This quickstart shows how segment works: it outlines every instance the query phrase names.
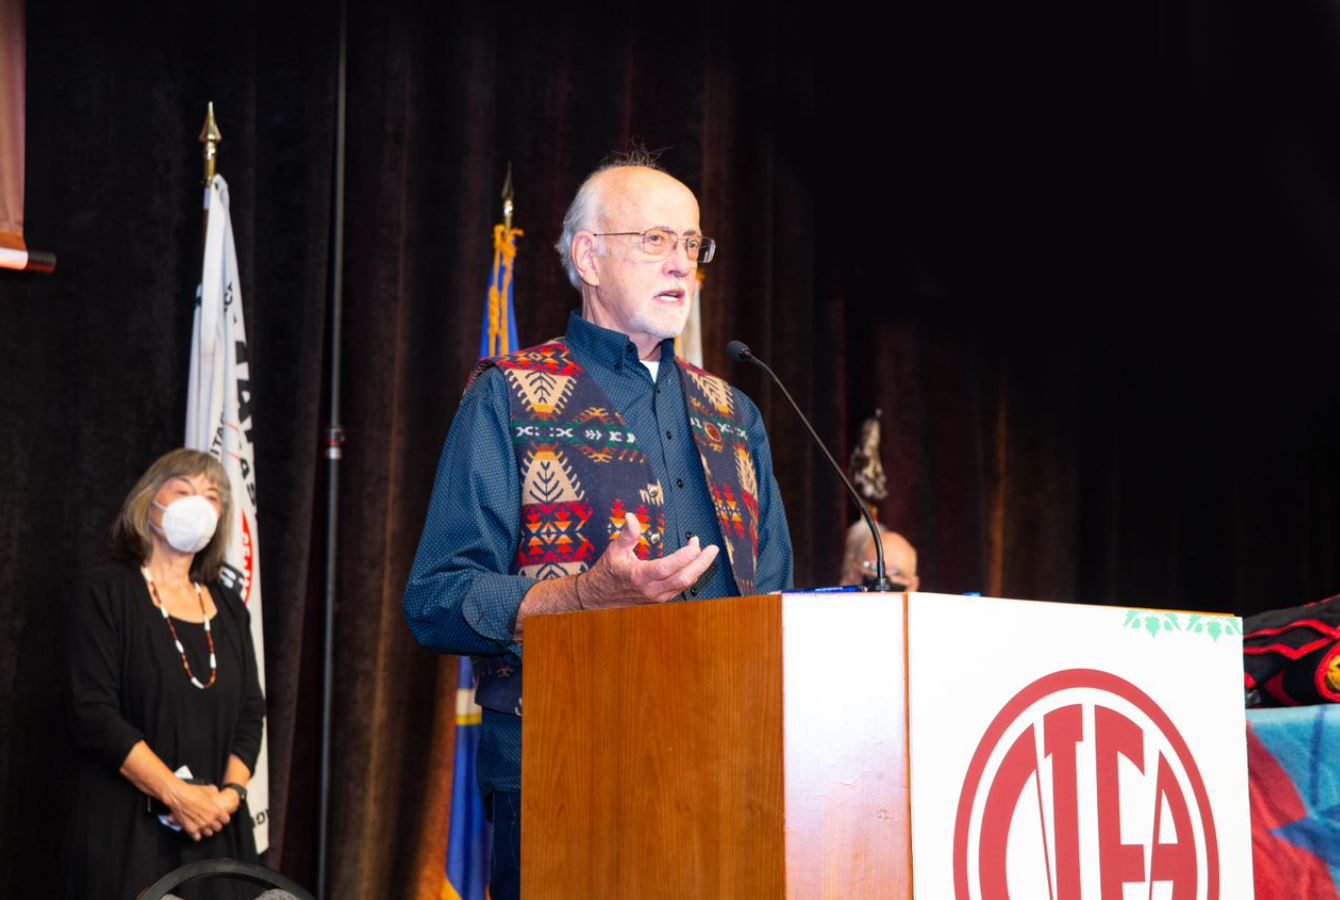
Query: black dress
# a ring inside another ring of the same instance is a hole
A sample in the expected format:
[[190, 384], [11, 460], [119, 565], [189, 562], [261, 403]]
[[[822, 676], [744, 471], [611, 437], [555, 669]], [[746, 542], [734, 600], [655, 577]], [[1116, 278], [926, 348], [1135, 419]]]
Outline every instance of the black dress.
[[[132, 898], [166, 873], [189, 861], [222, 857], [255, 862], [256, 855], [249, 815], [244, 804], [220, 833], [197, 842], [163, 825], [146, 807], [147, 798], [118, 772], [131, 748], [142, 739], [173, 772], [185, 763], [196, 777], [221, 786], [229, 755], [236, 754], [253, 772], [260, 745], [264, 708], [247, 610], [238, 596], [216, 584], [207, 585], [218, 613], [210, 620], [217, 661], [217, 683], [203, 691], [190, 683], [171, 635], [136, 565], [113, 564], [84, 573], [75, 580], [69, 599], [68, 717], [76, 750], [68, 826], [67, 897], [72, 898]], [[202, 624], [172, 620], [196, 678], [207, 684], [210, 670], [208, 645]], [[188, 897], [250, 896], [256, 892], [230, 881], [221, 881], [224, 891], [184, 887], [175, 892]]]

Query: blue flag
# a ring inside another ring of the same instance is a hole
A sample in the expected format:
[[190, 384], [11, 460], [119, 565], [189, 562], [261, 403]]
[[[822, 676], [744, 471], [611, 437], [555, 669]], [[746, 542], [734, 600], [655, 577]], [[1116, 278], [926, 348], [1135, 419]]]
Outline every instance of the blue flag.
[[[481, 711], [475, 702], [475, 683], [470, 658], [461, 657], [457, 693], [456, 732], [453, 785], [447, 856], [447, 882], [444, 888], [444, 900], [486, 900], [490, 868], [492, 826], [486, 819], [477, 779], [476, 758], [480, 737]], [[516, 240], [523, 232], [505, 223], [494, 226], [494, 255], [481, 332], [480, 359], [505, 355], [519, 349], [513, 299], [513, 271], [516, 252]]]
[[524, 233], [520, 230], [500, 223], [494, 227], [494, 256], [481, 333], [480, 359], [490, 358], [508, 354], [520, 348], [517, 342], [515, 313], [513, 305], [513, 271], [516, 252], [516, 238]]
[[476, 755], [480, 739], [481, 710], [475, 703], [475, 685], [471, 662], [468, 657], [460, 657], [457, 695], [456, 730], [453, 785], [447, 856], [447, 881], [444, 892], [446, 900], [486, 900], [489, 875], [492, 835], [491, 825], [485, 818], [482, 800], [476, 776]]

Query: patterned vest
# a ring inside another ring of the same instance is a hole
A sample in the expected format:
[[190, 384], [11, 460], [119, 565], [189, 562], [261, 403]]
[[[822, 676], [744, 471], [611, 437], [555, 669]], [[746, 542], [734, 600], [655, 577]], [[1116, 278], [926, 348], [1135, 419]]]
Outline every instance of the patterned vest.
[[[469, 381], [494, 365], [506, 376], [510, 399], [509, 425], [521, 483], [521, 536], [512, 572], [543, 580], [586, 571], [618, 536], [626, 512], [635, 512], [643, 530], [635, 553], [645, 560], [664, 555], [664, 494], [641, 450], [640, 443], [598, 384], [576, 361], [562, 338], [503, 357], [481, 361]], [[678, 360], [690, 424], [739, 594], [756, 594], [758, 535], [757, 479], [749, 443], [733, 391], [725, 381]], [[477, 702], [486, 709], [521, 713], [521, 668], [500, 657], [476, 658]]]

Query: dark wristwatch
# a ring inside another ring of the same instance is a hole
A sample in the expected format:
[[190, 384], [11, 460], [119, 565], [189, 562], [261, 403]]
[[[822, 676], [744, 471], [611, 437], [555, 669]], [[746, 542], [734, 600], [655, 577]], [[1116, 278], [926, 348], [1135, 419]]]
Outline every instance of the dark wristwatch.
[[234, 783], [225, 783], [219, 790], [224, 790], [231, 789], [239, 796], [239, 804], [246, 802], [247, 797], [247, 788], [241, 785]]

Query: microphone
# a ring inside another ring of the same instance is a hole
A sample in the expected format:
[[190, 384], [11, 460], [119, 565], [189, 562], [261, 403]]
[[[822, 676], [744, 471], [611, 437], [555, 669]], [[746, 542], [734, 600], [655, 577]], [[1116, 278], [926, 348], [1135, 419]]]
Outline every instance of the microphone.
[[887, 575], [881, 536], [865, 502], [861, 499], [852, 483], [835, 460], [781, 380], [762, 360], [754, 356], [746, 344], [738, 340], [731, 340], [727, 347], [728, 356], [737, 361], [753, 363], [765, 371], [791, 405], [849, 492], [871, 533], [876, 552], [877, 574], [876, 583], [870, 590], [881, 592], [893, 592], [893, 586]]

